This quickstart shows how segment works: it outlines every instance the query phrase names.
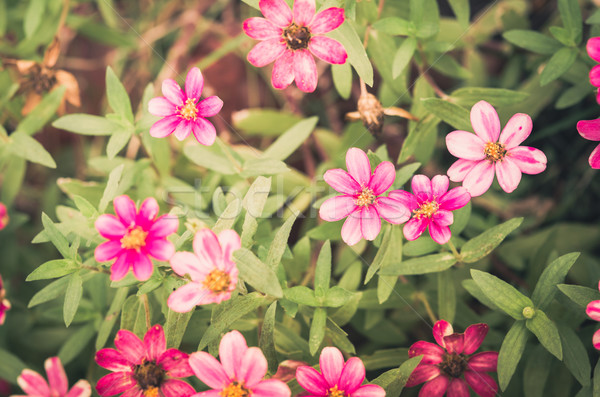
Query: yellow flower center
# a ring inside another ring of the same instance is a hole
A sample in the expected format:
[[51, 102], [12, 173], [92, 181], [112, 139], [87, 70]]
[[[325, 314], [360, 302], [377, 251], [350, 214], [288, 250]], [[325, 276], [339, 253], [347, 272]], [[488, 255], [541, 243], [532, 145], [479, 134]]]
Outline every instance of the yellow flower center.
[[231, 279], [228, 273], [218, 269], [214, 269], [208, 274], [203, 283], [205, 287], [211, 291], [216, 294], [221, 293], [227, 292], [229, 288], [231, 283]]
[[150, 387], [150, 388], [144, 391], [143, 393], [144, 397], [159, 397], [159, 389], [155, 387]]
[[144, 231], [141, 227], [137, 227], [132, 229], [120, 240], [122, 248], [127, 249], [132, 249], [139, 250], [140, 248], [145, 246], [146, 242], [146, 238], [148, 233]]
[[332, 388], [329, 389], [327, 393], [327, 397], [344, 397], [346, 396], [344, 391], [342, 390], [338, 390], [337, 385]]
[[9, 221], [9, 216], [7, 214], [1, 217], [0, 218], [0, 227], [4, 225], [7, 225]]
[[431, 202], [426, 202], [422, 204], [421, 204], [419, 208], [413, 211], [414, 215], [417, 219], [426, 218], [430, 218], [437, 212], [439, 208], [439, 204], [435, 201], [429, 201]]
[[309, 29], [305, 26], [299, 26], [293, 23], [283, 30], [283, 38], [285, 41], [288, 49], [293, 50], [307, 49], [311, 38], [311, 34]]
[[246, 397], [251, 396], [252, 393], [243, 386], [243, 384], [236, 382], [235, 381], [220, 391], [220, 397]]
[[184, 105], [179, 108], [179, 116], [187, 120], [194, 120], [196, 119], [198, 110], [194, 98], [188, 98], [185, 103]]
[[356, 205], [359, 206], [363, 207], [364, 206], [368, 206], [374, 204], [376, 196], [375, 196], [370, 188], [363, 188], [362, 192], [361, 193], [356, 200]]
[[153, 362], [151, 361], [144, 361], [140, 364], [135, 366], [133, 373], [133, 377], [139, 386], [143, 391], [143, 396], [148, 397], [159, 397], [159, 389], [165, 379], [165, 371]]
[[493, 162], [501, 161], [505, 156], [507, 152], [503, 144], [496, 142], [488, 142], [484, 148], [484, 152], [485, 156], [488, 161]]

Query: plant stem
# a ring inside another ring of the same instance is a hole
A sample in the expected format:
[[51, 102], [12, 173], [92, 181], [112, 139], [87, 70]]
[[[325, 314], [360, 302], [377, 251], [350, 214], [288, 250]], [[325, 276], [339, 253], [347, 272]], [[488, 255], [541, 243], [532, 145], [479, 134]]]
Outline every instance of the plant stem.
[[429, 303], [426, 295], [422, 292], [419, 292], [415, 294], [415, 296], [418, 300], [422, 302], [429, 317], [433, 324], [437, 323], [437, 319]]
[[447, 244], [450, 249], [455, 257], [459, 262], [461, 260], [461, 256], [457, 250], [455, 246], [450, 239]]
[[143, 294], [141, 298], [144, 306], [146, 323], [147, 330], [149, 330], [151, 327], [150, 311], [148, 298], [147, 295], [148, 294]]

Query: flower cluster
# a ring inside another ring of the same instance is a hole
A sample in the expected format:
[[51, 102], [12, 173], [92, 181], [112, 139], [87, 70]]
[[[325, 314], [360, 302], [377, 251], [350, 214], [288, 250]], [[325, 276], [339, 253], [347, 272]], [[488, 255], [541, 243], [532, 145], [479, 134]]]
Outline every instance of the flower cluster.
[[[24, 369], [16, 381], [27, 396], [34, 397], [90, 397], [92, 392], [90, 384], [85, 380], [80, 380], [69, 390], [67, 377], [59, 357], [51, 357], [45, 361], [44, 365], [48, 380], [48, 382], [38, 373], [29, 369]], [[22, 396], [11, 396], [14, 397], [24, 397]]]
[[[600, 119], [595, 119], [593, 120], [582, 120], [577, 123], [577, 129], [580, 135], [585, 139], [593, 141], [600, 141]], [[590, 57], [597, 62], [600, 62], [600, 37], [593, 37], [588, 40], [587, 45], [587, 52]], [[589, 76], [590, 83], [594, 86], [598, 87], [596, 100], [600, 105], [600, 65], [596, 65], [591, 70]], [[597, 145], [589, 157], [589, 165], [594, 169], [600, 169], [600, 145]]]

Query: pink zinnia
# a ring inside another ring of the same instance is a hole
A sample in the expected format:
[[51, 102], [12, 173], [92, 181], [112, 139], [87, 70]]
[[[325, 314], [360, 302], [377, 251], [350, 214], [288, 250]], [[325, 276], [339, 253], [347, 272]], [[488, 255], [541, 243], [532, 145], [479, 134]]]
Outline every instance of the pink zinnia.
[[320, 208], [319, 215], [325, 221], [337, 221], [347, 217], [341, 231], [342, 240], [351, 246], [357, 244], [362, 238], [372, 241], [377, 237], [381, 228], [381, 218], [393, 224], [400, 224], [409, 219], [410, 215], [408, 209], [393, 199], [386, 197], [378, 197], [386, 192], [391, 186], [395, 179], [395, 169], [393, 164], [387, 161], [380, 163], [372, 174], [369, 159], [365, 152], [357, 148], [350, 148], [346, 155], [347, 172], [341, 169], [332, 169], [325, 172], [324, 179], [331, 187], [343, 195], [330, 198], [323, 202]]
[[438, 175], [431, 179], [424, 175], [415, 175], [412, 180], [412, 194], [403, 190], [396, 190], [389, 193], [390, 198], [397, 200], [409, 209], [413, 214], [412, 219], [405, 224], [403, 231], [407, 240], [412, 241], [418, 239], [427, 228], [433, 240], [440, 244], [446, 244], [452, 236], [449, 227], [454, 221], [452, 211], [463, 207], [469, 202], [471, 197], [464, 187], [457, 187], [448, 191], [449, 185], [449, 180], [447, 176]]
[[188, 363], [188, 354], [173, 348], [167, 350], [165, 336], [162, 326], [156, 325], [148, 330], [144, 337], [143, 341], [130, 331], [124, 330], [119, 330], [114, 341], [116, 349], [106, 348], [99, 350], [96, 354], [95, 359], [98, 365], [113, 372], [101, 378], [96, 385], [96, 390], [100, 396], [110, 396], [123, 393], [123, 397], [190, 397], [196, 392], [189, 384], [176, 378], [183, 378], [194, 375]]
[[188, 72], [185, 83], [185, 92], [181, 90], [176, 81], [169, 79], [163, 80], [162, 89], [163, 97], [152, 98], [149, 102], [148, 107], [151, 114], [165, 118], [156, 122], [150, 129], [150, 135], [157, 138], [162, 138], [172, 134], [180, 141], [184, 139], [192, 132], [199, 143], [209, 146], [213, 144], [216, 138], [216, 131], [214, 125], [205, 118], [214, 116], [219, 113], [224, 103], [218, 96], [212, 96], [200, 101], [204, 83], [202, 73], [196, 66]]
[[320, 372], [309, 366], [303, 366], [298, 368], [296, 372], [296, 377], [299, 384], [314, 397], [384, 397], [386, 394], [383, 388], [377, 385], [370, 384], [362, 385], [365, 378], [365, 368], [361, 359], [357, 357], [351, 357], [346, 363], [342, 354], [336, 347], [325, 347], [322, 351], [319, 360]]
[[[582, 120], [577, 123], [577, 129], [580, 135], [584, 138], [593, 141], [600, 141], [600, 119], [596, 119], [594, 120]], [[597, 145], [595, 149], [592, 152], [588, 160], [590, 166], [594, 169], [600, 169], [600, 145]], [[596, 66], [600, 68], [600, 65]]]
[[232, 291], [236, 288], [238, 271], [232, 257], [233, 252], [241, 247], [240, 237], [234, 230], [224, 230], [217, 236], [211, 229], [203, 229], [196, 233], [193, 243], [194, 254], [189, 252], [176, 252], [171, 259], [170, 263], [174, 271], [181, 276], [189, 275], [191, 282], [179, 288], [170, 295], [167, 302], [170, 309], [177, 312], [188, 312], [198, 305], [221, 302], [230, 299]]
[[262, 40], [248, 53], [248, 62], [257, 67], [263, 67], [275, 61], [272, 76], [272, 85], [277, 89], [284, 89], [295, 80], [298, 87], [305, 92], [312, 92], [316, 89], [318, 77], [315, 61], [311, 53], [326, 62], [333, 64], [345, 64], [347, 57], [346, 51], [340, 42], [322, 35], [339, 27], [344, 21], [344, 12], [343, 8], [331, 7], [315, 15], [316, 9], [314, 0], [294, 0], [293, 12], [284, 0], [259, 0], [259, 6], [261, 11], [266, 18], [250, 18], [245, 21], [243, 27], [246, 34], [253, 39]]
[[123, 195], [115, 198], [113, 202], [116, 216], [108, 214], [100, 215], [94, 224], [100, 235], [110, 240], [99, 245], [95, 251], [95, 259], [100, 262], [116, 259], [111, 268], [111, 280], [116, 281], [123, 279], [131, 267], [135, 277], [142, 282], [149, 279], [153, 271], [153, 266], [150, 256], [164, 262], [171, 258], [175, 250], [173, 245], [166, 237], [176, 232], [179, 223], [177, 218], [168, 215], [164, 215], [157, 218], [159, 207], [157, 201], [153, 198], [147, 198], [141, 205], [138, 211], [133, 200], [126, 195]]
[[[600, 62], [600, 37], [593, 37], [588, 40], [586, 47], [588, 55], [597, 62]], [[600, 105], [600, 65], [595, 65], [590, 71], [589, 76], [590, 82], [593, 86], [598, 87], [596, 99]]]
[[242, 334], [234, 330], [224, 335], [220, 343], [219, 350], [220, 362], [210, 354], [202, 351], [190, 354], [189, 363], [195, 375], [204, 383], [213, 390], [197, 393], [194, 397], [217, 397], [221, 396], [236, 397], [250, 396], [255, 397], [291, 397], [291, 391], [285, 383], [278, 379], [263, 379], [268, 369], [266, 358], [258, 347], [248, 347]]
[[[595, 301], [591, 301], [588, 305], [586, 309], [586, 314], [592, 319], [600, 322], [600, 299]], [[593, 346], [598, 350], [600, 350], [600, 329], [594, 333], [593, 338]], [[597, 288], [600, 290], [600, 281]]]
[[9, 221], [9, 217], [8, 215], [6, 206], [2, 203], [0, 203], [0, 230], [4, 229], [8, 223]]
[[472, 197], [479, 196], [486, 192], [492, 184], [495, 174], [501, 187], [505, 192], [510, 193], [516, 189], [521, 179], [522, 173], [529, 174], [538, 174], [545, 170], [547, 159], [543, 152], [535, 148], [524, 146], [519, 146], [530, 134], [532, 130], [532, 121], [529, 115], [520, 113], [513, 115], [500, 134], [500, 121], [496, 111], [488, 102], [480, 101], [471, 108], [470, 118], [475, 134], [465, 131], [453, 131], [447, 135], [446, 142], [449, 152], [460, 159], [449, 168], [447, 174], [453, 182], [463, 182], [463, 186], [468, 190]]
[[91, 396], [91, 385], [85, 380], [80, 380], [69, 390], [67, 377], [59, 357], [53, 357], [46, 360], [44, 366], [47, 374], [48, 382], [38, 373], [29, 369], [23, 370], [17, 381], [19, 385], [28, 396], [35, 397], [87, 397]]
[[5, 321], [6, 317], [6, 313], [11, 307], [11, 305], [9, 301], [5, 298], [6, 296], [6, 292], [3, 286], [3, 281], [1, 275], [0, 278], [0, 325], [3, 325]]
[[433, 326], [433, 335], [438, 345], [424, 341], [417, 342], [409, 348], [409, 357], [423, 356], [420, 363], [411, 375], [406, 385], [409, 388], [425, 382], [419, 393], [419, 397], [430, 396], [442, 397], [446, 392], [448, 396], [457, 397], [470, 397], [469, 386], [481, 397], [494, 397], [499, 388], [496, 382], [487, 372], [495, 372], [497, 368], [498, 353], [493, 351], [479, 353], [470, 357], [480, 346], [487, 334], [489, 327], [485, 324], [477, 324], [469, 326], [464, 333], [453, 333], [453, 327], [447, 322], [441, 319]]

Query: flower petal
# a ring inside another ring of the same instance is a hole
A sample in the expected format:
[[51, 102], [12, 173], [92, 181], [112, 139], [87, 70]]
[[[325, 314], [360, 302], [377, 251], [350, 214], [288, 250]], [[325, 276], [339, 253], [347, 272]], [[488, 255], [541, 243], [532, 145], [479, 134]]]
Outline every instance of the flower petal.
[[242, 366], [242, 360], [248, 348], [246, 341], [242, 334], [236, 330], [226, 333], [221, 340], [219, 347], [219, 355], [222, 366], [230, 379], [236, 378], [241, 379], [241, 374], [239, 372]]
[[241, 240], [239, 234], [233, 230], [229, 229], [221, 232], [218, 236], [218, 240], [222, 250], [224, 260], [229, 261], [233, 261], [233, 252], [241, 248]]
[[170, 294], [167, 300], [167, 304], [170, 309], [178, 313], [186, 313], [194, 309], [195, 306], [198, 305], [203, 297], [204, 289], [201, 283], [191, 282], [178, 288]]
[[163, 138], [172, 134], [180, 123], [181, 119], [178, 115], [172, 115], [174, 116], [169, 116], [162, 119], [158, 121], [152, 125], [149, 131], [150, 135], [155, 138]]
[[325, 62], [332, 64], [343, 64], [347, 61], [348, 55], [343, 45], [336, 40], [323, 36], [313, 36], [310, 41], [308, 48], [310, 52]]
[[340, 350], [335, 347], [325, 347], [320, 354], [319, 365], [323, 377], [330, 388], [338, 384], [342, 371], [344, 368], [344, 358]]
[[296, 374], [296, 378], [300, 386], [310, 393], [316, 395], [322, 396], [326, 395], [328, 387], [327, 383], [321, 374], [313, 368], [308, 366], [302, 366], [297, 369]]
[[202, 351], [191, 353], [189, 360], [189, 364], [196, 376], [204, 383], [211, 388], [216, 389], [221, 389], [230, 381], [220, 362], [210, 354]]
[[367, 384], [360, 387], [353, 392], [352, 397], [385, 397], [386, 393], [384, 389], [380, 386], [373, 384]]
[[452, 211], [463, 207], [471, 200], [471, 196], [467, 190], [463, 187], [457, 187], [452, 189], [442, 196], [438, 201], [440, 205], [440, 209]]
[[586, 46], [587, 52], [590, 57], [597, 62], [600, 62], [600, 37], [592, 37], [587, 41]]
[[185, 82], [185, 94], [188, 99], [193, 99], [196, 101], [200, 99], [204, 84], [204, 79], [202, 73], [198, 67], [193, 67], [188, 71]]
[[463, 186], [472, 197], [480, 196], [488, 190], [492, 184], [495, 173], [495, 165], [487, 161], [480, 161], [467, 175], [463, 182]]
[[361, 231], [363, 238], [369, 241], [373, 241], [377, 237], [380, 232], [381, 228], [381, 220], [376, 208], [373, 206], [365, 206], [360, 213], [361, 219]]
[[578, 121], [577, 125], [577, 129], [580, 135], [585, 139], [596, 141], [600, 141], [600, 119], [596, 119], [592, 120], [582, 120]]
[[498, 390], [498, 386], [495, 380], [491, 376], [487, 374], [482, 372], [478, 372], [466, 371], [464, 374], [465, 379], [469, 385], [473, 390], [477, 394], [482, 397], [495, 397]]
[[406, 191], [402, 190], [395, 190], [390, 192], [388, 196], [394, 200], [399, 202], [408, 208], [409, 211], [413, 211], [419, 207], [419, 203], [414, 195]]
[[192, 131], [194, 136], [199, 143], [206, 146], [211, 146], [215, 142], [216, 138], [216, 130], [213, 124], [207, 120], [200, 117], [195, 120], [192, 124]]
[[489, 352], [482, 352], [474, 355], [468, 359], [468, 370], [476, 372], [496, 372], [497, 370], [498, 352], [487, 351]]
[[447, 210], [441, 209], [440, 208], [432, 217], [432, 221], [436, 223], [440, 226], [448, 226], [452, 224], [454, 220], [453, 217], [453, 213]]
[[279, 37], [283, 34], [281, 28], [276, 27], [273, 23], [268, 20], [264, 18], [256, 17], [251, 17], [253, 18], [246, 19], [243, 24], [243, 29], [248, 36], [254, 39], [260, 40], [264, 40]]
[[496, 175], [499, 183], [502, 189], [507, 193], [511, 193], [517, 188], [522, 176], [522, 174], [519, 168], [516, 163], [511, 160], [511, 159], [507, 157], [504, 159], [496, 163]]
[[511, 149], [520, 145], [531, 133], [533, 126], [531, 118], [528, 114], [518, 113], [511, 117], [503, 129], [499, 139], [499, 142], [505, 146], [505, 149]]
[[441, 397], [445, 394], [450, 382], [449, 378], [443, 375], [435, 378], [427, 382], [421, 389], [419, 393], [419, 397]]
[[100, 396], [112, 396], [117, 394], [122, 393], [132, 388], [136, 387], [137, 383], [133, 377], [131, 372], [113, 372], [103, 377], [97, 382], [96, 386], [96, 390]]
[[487, 324], [482, 323], [469, 326], [465, 331], [464, 336], [464, 345], [463, 354], [468, 355], [472, 354], [478, 349], [485, 338], [488, 332], [489, 328]]
[[154, 270], [153, 264], [150, 259], [146, 254], [142, 253], [136, 253], [130, 249], [129, 256], [132, 260], [131, 264], [134, 276], [140, 281], [144, 281], [148, 280], [151, 276]]
[[514, 162], [521, 172], [527, 174], [538, 174], [542, 172], [546, 169], [547, 159], [545, 155], [541, 150], [532, 147], [520, 146], [510, 150], [508, 153], [508, 158]]
[[342, 227], [341, 234], [342, 239], [347, 245], [352, 246], [356, 244], [361, 240], [362, 236], [360, 224], [362, 222], [360, 217], [361, 211], [356, 211], [348, 216]]
[[115, 212], [124, 226], [129, 227], [133, 226], [135, 224], [137, 211], [135, 203], [128, 195], [122, 195], [117, 197], [113, 200], [113, 204]]
[[176, 138], [180, 141], [183, 141], [192, 132], [193, 124], [194, 126], [194, 121], [188, 120], [181, 118], [180, 117], [180, 121], [176, 127], [173, 133]]
[[174, 348], [170, 348], [165, 351], [158, 359], [157, 363], [163, 370], [167, 371], [168, 376], [173, 377], [188, 377], [193, 375], [193, 371], [189, 365], [189, 355]]
[[111, 275], [110, 277], [111, 281], [118, 281], [125, 277], [129, 270], [131, 261], [130, 259], [130, 255], [128, 250], [122, 250], [118, 256], [116, 260], [111, 267]]
[[349, 173], [359, 185], [367, 187], [371, 178], [371, 167], [369, 159], [365, 152], [360, 149], [352, 147], [348, 150], [346, 156], [346, 162], [347, 168]]
[[408, 355], [411, 358], [422, 355], [423, 357], [420, 364], [437, 364], [443, 361], [444, 349], [437, 345], [429, 342], [423, 341], [418, 341], [409, 348]]
[[451, 232], [448, 226], [441, 225], [434, 221], [429, 223], [429, 233], [432, 239], [439, 244], [446, 244], [450, 240], [451, 236]]
[[586, 314], [592, 319], [596, 321], [600, 321], [600, 300], [595, 300], [597, 301], [592, 301], [587, 305], [586, 310]]
[[263, 67], [271, 63], [281, 57], [286, 51], [286, 44], [278, 37], [265, 40], [255, 45], [252, 50], [248, 53], [247, 58], [252, 65], [256, 67]]
[[247, 387], [251, 389], [261, 381], [267, 373], [268, 369], [267, 361], [261, 349], [257, 347], [249, 347], [244, 353], [241, 362], [241, 366], [238, 367], [237, 374], [238, 379], [243, 380]]
[[369, 182], [369, 186], [373, 193], [378, 196], [386, 192], [392, 185], [395, 179], [396, 174], [394, 165], [390, 162], [384, 161], [377, 166], [372, 175]]
[[149, 197], [144, 200], [141, 205], [135, 221], [136, 225], [141, 226], [145, 230], [149, 230], [156, 218], [159, 211], [159, 207], [157, 202], [154, 197]]
[[463, 353], [464, 345], [464, 334], [455, 333], [450, 335], [444, 336], [444, 342], [446, 350], [450, 353], [454, 353], [461, 354]]
[[588, 161], [592, 169], [600, 169], [600, 145], [598, 145], [592, 152], [589, 157]]
[[146, 357], [151, 360], [156, 362], [161, 355], [166, 351], [166, 341], [164, 331], [161, 325], [157, 324], [150, 328], [145, 334], [143, 342], [145, 347], [146, 353]]
[[339, 389], [345, 391], [349, 396], [361, 385], [365, 378], [365, 368], [363, 363], [361, 359], [357, 357], [351, 357], [345, 364], [339, 379]]
[[315, 15], [316, 9], [315, 0], [294, 0], [293, 13], [294, 23], [300, 26], [307, 26], [313, 19]]
[[382, 197], [377, 199], [375, 203], [375, 207], [380, 217], [384, 219], [388, 222], [392, 224], [401, 224], [409, 220], [411, 215], [410, 210], [404, 205], [400, 201], [387, 197]]
[[145, 348], [142, 342], [136, 335], [131, 332], [123, 329], [118, 331], [114, 342], [117, 349], [123, 356], [129, 362], [134, 365], [140, 364], [142, 360], [145, 356]]
[[323, 177], [326, 183], [330, 185], [332, 188], [341, 193], [351, 195], [359, 194], [362, 190], [360, 184], [347, 172], [341, 169], [331, 169], [326, 171]]
[[157, 97], [151, 99], [148, 103], [148, 110], [150, 114], [163, 117], [173, 115], [177, 113], [177, 107], [166, 98], [164, 97]]
[[172, 79], [165, 79], [162, 84], [162, 92], [165, 97], [172, 103], [176, 106], [182, 106], [186, 99], [184, 94], [180, 87], [176, 81]]
[[354, 197], [343, 195], [345, 196], [338, 196], [330, 198], [324, 201], [321, 206], [319, 210], [319, 215], [321, 219], [331, 222], [340, 220], [346, 217], [358, 208]]
[[411, 185], [412, 191], [415, 196], [419, 202], [428, 201], [433, 199], [432, 193], [432, 189], [431, 180], [427, 176], [418, 174], [420, 175], [415, 175], [412, 179]]
[[197, 104], [197, 108], [199, 116], [203, 118], [215, 116], [219, 113], [223, 106], [223, 101], [217, 96], [211, 96], [201, 101]]
[[470, 392], [467, 383], [463, 380], [459, 378], [454, 378], [450, 383], [447, 390], [447, 397], [470, 397]]
[[50, 390], [46, 381], [41, 375], [36, 372], [29, 369], [24, 369], [21, 373], [17, 379], [17, 383], [26, 394], [33, 396], [50, 396]]
[[210, 271], [214, 269], [214, 266], [207, 262], [201, 259], [197, 256], [189, 252], [177, 252], [171, 257], [170, 262], [171, 266], [176, 273], [181, 276], [189, 275], [193, 281], [202, 281]]
[[593, 66], [589, 73], [589, 78], [591, 85], [592, 85], [596, 87], [600, 87], [600, 65]]
[[434, 324], [433, 329], [433, 336], [436, 341], [441, 347], [445, 348], [444, 337], [450, 335], [454, 332], [451, 324], [444, 320], [439, 320]]
[[206, 228], [197, 232], [193, 241], [193, 247], [194, 251], [201, 261], [210, 264], [217, 265], [222, 263], [223, 259], [222, 249], [217, 236], [212, 230]]
[[315, 60], [309, 50], [298, 50], [294, 52], [294, 76], [296, 84], [300, 90], [309, 93], [314, 92], [317, 86], [318, 76]]
[[483, 160], [485, 157], [484, 147], [486, 143], [479, 137], [472, 133], [458, 130], [450, 133], [446, 136], [446, 145], [449, 151], [452, 155], [461, 159], [469, 160], [473, 161], [478, 160]]
[[437, 175], [432, 178], [431, 182], [432, 190], [432, 194], [434, 199], [440, 198], [442, 196], [448, 191], [449, 183], [449, 178], [445, 175]]
[[97, 246], [94, 252], [95, 258], [97, 262], [103, 262], [111, 260], [118, 256], [123, 250], [123, 249], [119, 240], [111, 240], [103, 243]]
[[168, 379], [161, 384], [160, 389], [164, 397], [190, 397], [197, 392], [187, 383], [181, 380], [173, 379]]
[[403, 229], [404, 236], [407, 240], [412, 241], [418, 239], [427, 228], [429, 224], [429, 218], [411, 218], [405, 225]]
[[95, 353], [95, 360], [98, 365], [110, 371], [117, 372], [124, 372], [132, 370], [132, 364], [118, 351], [114, 349], [110, 348], [104, 348]]
[[292, 51], [284, 51], [284, 53], [276, 60], [273, 68], [272, 75], [271, 79], [273, 87], [277, 89], [283, 89], [289, 86], [294, 80], [294, 56]]
[[499, 137], [501, 124], [498, 115], [498, 114], [492, 105], [485, 101], [480, 101], [472, 107], [470, 114], [471, 123], [475, 133], [482, 139], [484, 143], [489, 142], [497, 142]]
[[90, 397], [92, 393], [91, 386], [87, 380], [79, 380], [71, 389], [65, 396], [66, 397]]
[[447, 174], [452, 182], [462, 182], [466, 176], [471, 170], [479, 161], [475, 161], [462, 159], [459, 159], [451, 165], [447, 172]]
[[344, 8], [332, 7], [324, 10], [316, 14], [310, 25], [310, 30], [313, 35], [321, 34], [329, 32], [341, 26], [345, 19], [344, 14]]
[[291, 10], [287, 4], [284, 0], [259, 0], [259, 7], [264, 16], [277, 26], [282, 27], [286, 27], [291, 23], [293, 19], [293, 15]]
[[412, 373], [409, 378], [406, 384], [406, 387], [412, 387], [422, 383], [427, 382], [441, 375], [441, 370], [437, 366], [433, 365], [424, 365], [420, 364]]
[[179, 225], [179, 221], [177, 217], [169, 215], [163, 215], [156, 220], [152, 225], [148, 231], [148, 236], [154, 239], [159, 238], [163, 238], [168, 236], [176, 232]]
[[600, 350], [600, 330], [597, 330], [594, 334], [592, 339], [593, 345], [595, 349]]
[[287, 384], [280, 380], [276, 379], [270, 379], [266, 380], [263, 380], [253, 387], [252, 396], [257, 397], [291, 397], [291, 391], [287, 385]]

